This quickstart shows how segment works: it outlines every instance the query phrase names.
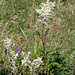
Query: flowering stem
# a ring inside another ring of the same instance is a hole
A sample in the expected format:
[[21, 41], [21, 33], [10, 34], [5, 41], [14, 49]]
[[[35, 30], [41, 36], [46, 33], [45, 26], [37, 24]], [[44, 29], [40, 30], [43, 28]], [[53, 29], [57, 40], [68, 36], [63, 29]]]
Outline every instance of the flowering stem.
[[[45, 45], [44, 34], [44, 26], [43, 24], [42, 31], [42, 39], [43, 49], [45, 52]], [[45, 55], [44, 57], [43, 64], [44, 64], [43, 68], [43, 72], [44, 72], [45, 66]]]
[[43, 24], [42, 31], [42, 39], [43, 49], [45, 52], [45, 45], [44, 34], [44, 26]]
[[[48, 51], [50, 47], [53, 40], [54, 34], [54, 32], [53, 33], [52, 38], [49, 44], [47, 51]], [[54, 30], [55, 32], [55, 24], [54, 27], [53, 32]]]
[[54, 35], [54, 31], [52, 37], [52, 38], [49, 44], [47, 51], [48, 51], [50, 47], [53, 40]]

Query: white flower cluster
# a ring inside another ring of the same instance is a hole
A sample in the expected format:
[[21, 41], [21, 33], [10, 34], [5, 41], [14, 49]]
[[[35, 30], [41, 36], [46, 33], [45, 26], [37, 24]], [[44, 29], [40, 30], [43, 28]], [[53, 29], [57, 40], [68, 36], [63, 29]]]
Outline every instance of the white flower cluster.
[[[25, 56], [23, 60], [21, 60], [22, 64], [25, 64], [23, 65], [28, 66], [28, 63], [31, 63], [29, 59], [29, 56], [31, 52], [28, 52], [28, 55]], [[24, 53], [23, 52], [23, 54], [24, 54]]]
[[33, 68], [38, 68], [39, 67], [41, 63], [43, 63], [42, 59], [38, 57], [36, 60], [35, 58], [31, 64], [31, 66], [35, 67]]
[[39, 68], [40, 64], [43, 63], [42, 59], [38, 57], [38, 58], [33, 60], [32, 62], [29, 60], [29, 56], [31, 52], [28, 52], [28, 55], [25, 56], [23, 60], [22, 61], [21, 59], [22, 65], [29, 66], [29, 67], [32, 74], [32, 70], [33, 72], [35, 68]]
[[14, 60], [12, 60], [12, 65], [11, 70], [12, 68], [13, 72], [17, 73], [17, 68], [15, 64], [16, 64]]
[[40, 14], [41, 16], [45, 16], [52, 15], [53, 11], [51, 10], [54, 9], [55, 5], [55, 2], [49, 2], [49, 0], [46, 1], [48, 2], [44, 3], [41, 3], [40, 7], [42, 8], [40, 9], [36, 9], [36, 12]]
[[17, 52], [16, 55], [14, 50], [13, 52], [11, 48], [10, 51], [11, 56], [12, 55], [13, 60], [17, 60], [18, 54]]
[[[41, 3], [40, 7], [42, 8], [40, 9], [36, 9], [36, 11], [39, 15], [37, 20], [36, 23], [37, 26], [38, 25], [38, 27], [41, 27], [41, 25], [44, 25], [45, 29], [44, 27], [45, 30], [43, 31], [48, 32], [48, 30], [50, 27], [51, 23], [50, 18], [52, 18], [53, 15], [51, 14], [54, 14], [53, 10], [55, 6], [55, 2], [49, 2], [49, 0], [47, 0], [46, 3]], [[36, 30], [37, 32], [37, 27], [36, 25]]]
[[38, 57], [38, 58], [33, 60], [32, 63], [31, 62], [31, 61], [29, 62], [32, 64], [28, 65], [30, 69], [31, 74], [36, 68], [40, 68], [38, 67], [43, 63], [42, 59]]
[[7, 38], [5, 39], [4, 40], [4, 44], [6, 49], [9, 49], [11, 44], [12, 44], [11, 39]]
[[11, 61], [12, 65], [11, 69], [17, 73], [17, 68], [15, 64], [17, 63], [15, 61], [17, 60], [18, 54], [17, 52], [16, 55], [14, 50], [13, 52], [10, 48], [10, 55], [12, 55], [12, 63]]

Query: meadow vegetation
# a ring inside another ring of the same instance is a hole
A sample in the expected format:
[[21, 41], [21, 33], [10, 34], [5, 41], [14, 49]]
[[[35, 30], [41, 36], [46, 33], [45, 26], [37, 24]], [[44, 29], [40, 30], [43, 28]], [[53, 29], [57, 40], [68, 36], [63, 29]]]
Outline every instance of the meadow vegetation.
[[75, 1], [73, 0], [0, 0], [0, 75], [75, 75]]

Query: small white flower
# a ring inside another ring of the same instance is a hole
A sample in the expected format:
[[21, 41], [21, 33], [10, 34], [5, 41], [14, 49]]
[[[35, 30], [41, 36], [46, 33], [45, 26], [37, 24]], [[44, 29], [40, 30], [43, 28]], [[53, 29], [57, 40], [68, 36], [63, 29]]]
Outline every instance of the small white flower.
[[15, 53], [15, 51], [10, 51], [10, 53], [13, 57]]
[[18, 53], [17, 52], [15, 56], [18, 57]]
[[24, 64], [26, 66], [29, 64], [27, 63], [31, 63], [29, 59], [29, 56], [31, 52], [29, 50], [28, 55], [25, 56], [23, 60], [21, 60], [22, 64]]
[[16, 54], [15, 54], [13, 59], [16, 60], [17, 60], [18, 54], [17, 52]]
[[23, 56], [26, 54], [22, 51], [23, 52], [21, 52]]
[[31, 65], [35, 68], [38, 68], [39, 67], [41, 63], [43, 63], [41, 58], [38, 57], [37, 59], [34, 59]]
[[47, 22], [43, 22], [43, 24], [48, 25]]
[[32, 61], [28, 60], [28, 63], [31, 64], [31, 62]]
[[37, 20], [37, 21], [42, 22], [42, 20], [38, 19]]
[[29, 50], [28, 55], [29, 56], [31, 52]]
[[5, 39], [4, 40], [4, 44], [7, 50], [8, 48], [9, 50], [11, 43], [12, 45], [11, 39], [7, 38]]
[[23, 66], [24, 63], [24, 60], [21, 60]]
[[33, 70], [32, 67], [32, 66], [28, 65], [30, 69], [31, 74]]
[[17, 68], [15, 64], [16, 64], [13, 58], [11, 64], [12, 62], [12, 66], [11, 69], [17, 73]]
[[11, 69], [17, 73], [17, 68], [18, 67], [15, 66], [11, 67]]

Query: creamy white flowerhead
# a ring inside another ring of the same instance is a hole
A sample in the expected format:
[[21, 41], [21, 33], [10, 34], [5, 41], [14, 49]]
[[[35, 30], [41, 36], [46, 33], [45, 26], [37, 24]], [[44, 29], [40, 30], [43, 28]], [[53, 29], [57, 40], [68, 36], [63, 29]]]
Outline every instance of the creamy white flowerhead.
[[18, 54], [17, 52], [16, 54], [15, 54], [13, 59], [16, 60], [17, 60]]
[[24, 56], [25, 54], [22, 50], [21, 54]]
[[31, 64], [34, 68], [39, 68], [40, 64], [43, 63], [42, 59], [38, 57], [36, 60], [35, 58]]
[[42, 59], [38, 57], [38, 58], [33, 60], [32, 63], [29, 59], [29, 56], [31, 52], [29, 51], [27, 55], [25, 55], [23, 60], [22, 61], [21, 59], [22, 65], [29, 66], [31, 74], [33, 70], [34, 71], [35, 68], [40, 68], [38, 67], [42, 64], [40, 63], [43, 63]]
[[4, 40], [4, 44], [7, 50], [8, 48], [9, 50], [11, 43], [12, 45], [11, 39], [7, 38], [5, 39]]
[[51, 10], [54, 9], [55, 5], [55, 2], [49, 2], [49, 0], [46, 1], [48, 2], [44, 3], [41, 3], [40, 7], [42, 8], [40, 9], [36, 9], [36, 12], [40, 14], [41, 16], [45, 16], [52, 15], [53, 11]]
[[12, 62], [12, 66], [11, 69], [15, 72], [17, 73], [17, 68], [15, 64], [16, 64], [14, 60], [12, 60], [11, 64]]
[[29, 60], [29, 56], [31, 52], [29, 50], [28, 55], [25, 56], [23, 60], [21, 60], [22, 64], [23, 65], [27, 66], [29, 62], [30, 63], [32, 62]]

